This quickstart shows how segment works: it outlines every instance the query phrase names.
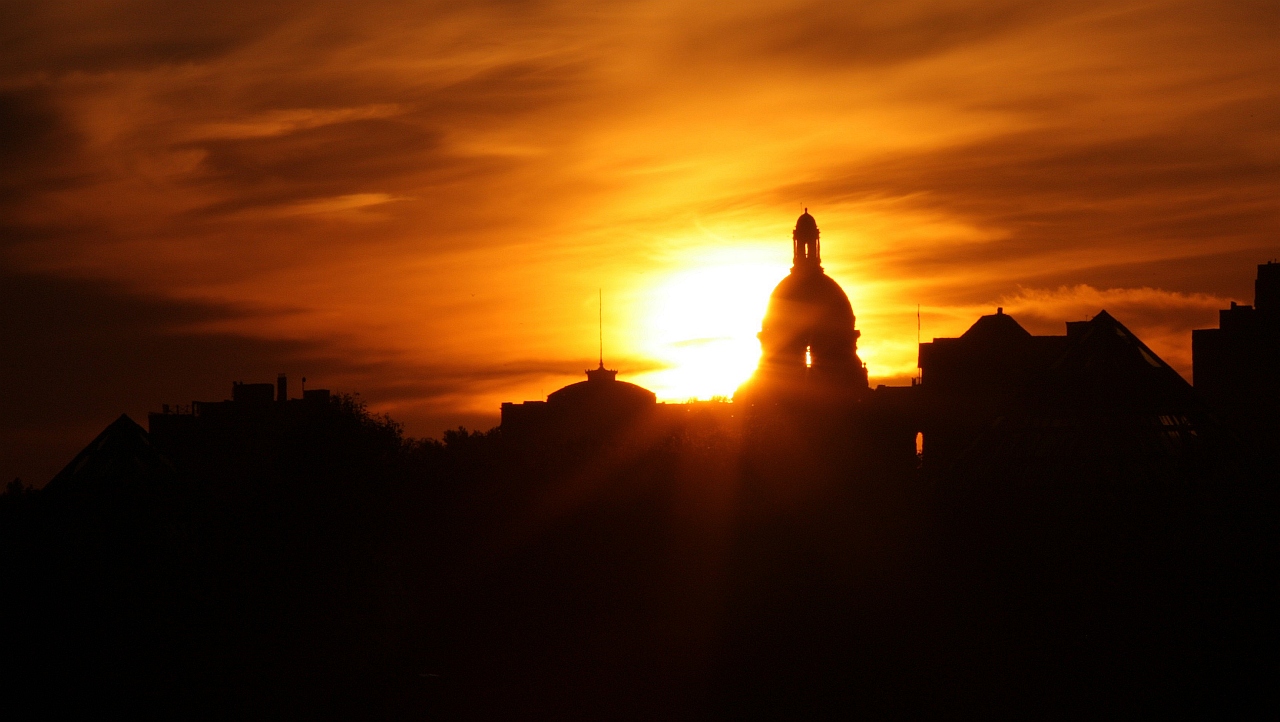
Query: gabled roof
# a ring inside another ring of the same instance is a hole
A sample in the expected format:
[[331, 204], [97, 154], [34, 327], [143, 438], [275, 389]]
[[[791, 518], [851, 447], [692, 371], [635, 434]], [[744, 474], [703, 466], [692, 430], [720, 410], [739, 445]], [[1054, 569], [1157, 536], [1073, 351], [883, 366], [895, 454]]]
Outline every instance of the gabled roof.
[[1122, 410], [1151, 413], [1187, 413], [1198, 406], [1191, 385], [1119, 321], [1104, 310], [1092, 318], [1082, 330], [1072, 337], [1062, 355], [1052, 364], [1036, 390], [1047, 401], [1054, 397], [1058, 403], [1073, 407], [1081, 406], [1111, 412]]
[[1007, 340], [1018, 341], [1030, 338], [1031, 334], [1009, 315], [1003, 313], [1003, 308], [995, 314], [981, 316], [960, 338], [981, 342], [997, 342]]
[[168, 476], [174, 469], [173, 464], [153, 446], [146, 431], [126, 415], [122, 415], [109, 425], [45, 486], [45, 490], [57, 493], [105, 493], [147, 484]]
[[1168, 479], [1206, 469], [1216, 473], [1229, 473], [1227, 460], [1236, 453], [1236, 441], [1204, 408], [1188, 383], [1120, 322], [1104, 310], [1069, 336], [1066, 347], [1048, 369], [1027, 383], [1006, 411], [957, 459], [955, 469], [974, 478], [1015, 478]]

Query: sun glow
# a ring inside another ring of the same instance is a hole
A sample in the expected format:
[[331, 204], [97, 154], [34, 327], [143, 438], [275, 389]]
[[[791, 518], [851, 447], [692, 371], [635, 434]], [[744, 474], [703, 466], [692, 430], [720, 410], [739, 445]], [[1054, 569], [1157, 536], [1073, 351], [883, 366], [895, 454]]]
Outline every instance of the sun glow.
[[672, 274], [646, 294], [637, 328], [642, 328], [642, 351], [663, 368], [636, 376], [635, 382], [654, 390], [660, 399], [674, 401], [732, 395], [738, 386], [750, 377], [758, 362], [761, 350], [757, 336], [772, 288], [788, 273], [779, 260], [776, 247], [726, 249], [697, 259], [692, 268]]

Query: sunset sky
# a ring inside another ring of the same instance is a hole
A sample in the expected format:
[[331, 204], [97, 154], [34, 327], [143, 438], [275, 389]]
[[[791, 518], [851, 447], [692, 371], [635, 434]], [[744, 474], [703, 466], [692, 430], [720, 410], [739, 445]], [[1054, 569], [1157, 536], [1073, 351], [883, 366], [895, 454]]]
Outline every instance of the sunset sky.
[[852, 298], [871, 383], [906, 383], [915, 372], [917, 304], [924, 338], [957, 335], [999, 305], [1034, 333], [1054, 333], [1105, 308], [1190, 378], [1190, 329], [1216, 325], [1216, 309], [1251, 301], [1255, 264], [1280, 256], [1280, 3], [1258, 2], [684, 2], [143, 2], [0, 2], [0, 366], [3, 370], [0, 475], [40, 485], [121, 411], [141, 422], [162, 404], [227, 398], [232, 380], [273, 381], [277, 372], [361, 397], [423, 437], [453, 426], [493, 427], [501, 401], [543, 398], [597, 362], [597, 293], [602, 294], [606, 364], [671, 401], [730, 393], [753, 369], [766, 296], [790, 266], [790, 228], [806, 206], [821, 226], [825, 267]]

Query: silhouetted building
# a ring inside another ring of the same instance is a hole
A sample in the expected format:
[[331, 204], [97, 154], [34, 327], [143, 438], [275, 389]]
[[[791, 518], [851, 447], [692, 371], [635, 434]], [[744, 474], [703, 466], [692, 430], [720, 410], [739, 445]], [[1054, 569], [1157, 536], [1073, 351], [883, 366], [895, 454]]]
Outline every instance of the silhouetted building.
[[1280, 446], [1280, 307], [1280, 263], [1272, 262], [1257, 266], [1254, 306], [1231, 303], [1231, 308], [1219, 311], [1219, 328], [1192, 331], [1193, 359], [1193, 378], [1196, 390], [1231, 424], [1243, 432], [1257, 445], [1264, 448]]
[[154, 485], [168, 480], [175, 468], [168, 458], [157, 449], [148, 433], [126, 415], [121, 415], [116, 421], [109, 425], [45, 486], [45, 491], [54, 494], [85, 494], [94, 495], [150, 491]]
[[1097, 473], [1162, 474], [1176, 468], [1184, 471], [1230, 445], [1229, 439], [1200, 402], [1188, 383], [1122, 324], [1104, 310], [1088, 321], [1066, 323], [1066, 336], [1033, 336], [999, 308], [996, 314], [983, 316], [960, 338], [938, 338], [920, 345], [919, 423], [925, 467], [938, 471], [954, 467], [967, 473], [1004, 472], [1028, 475], [1085, 473], [1087, 464]]
[[921, 412], [919, 427], [929, 463], [934, 466], [947, 463], [995, 419], [1026, 387], [1035, 376], [1045, 371], [1066, 349], [1070, 334], [1081, 329], [1079, 324], [1068, 323], [1068, 336], [1033, 336], [1001, 308], [994, 314], [983, 316], [958, 338], [937, 338], [919, 345]]
[[[1001, 308], [980, 318], [958, 338], [937, 338], [919, 345], [920, 380], [910, 386], [868, 388], [866, 368], [858, 357], [856, 320], [847, 295], [822, 269], [819, 228], [806, 208], [793, 229], [793, 266], [771, 295], [759, 337], [763, 354], [755, 374], [735, 395], [734, 403], [695, 409], [679, 404], [656, 404], [653, 392], [616, 380], [616, 372], [600, 367], [586, 372], [588, 379], [554, 392], [545, 400], [501, 405], [504, 437], [527, 440], [603, 439], [615, 430], [649, 419], [649, 433], [700, 433], [697, 427], [735, 428], [744, 415], [752, 443], [763, 439], [804, 459], [808, 449], [838, 450], [865, 468], [919, 464], [925, 471], [1003, 474], [1088, 474], [1098, 479], [1126, 473], [1136, 478], [1200, 472], [1241, 453], [1235, 438], [1207, 410], [1188, 383], [1105, 309], [1088, 321], [1066, 322], [1066, 335], [1032, 335]], [[1222, 312], [1222, 329], [1195, 332], [1197, 386], [1243, 425], [1275, 435], [1280, 353], [1277, 344], [1280, 310], [1280, 264], [1259, 266], [1256, 308], [1240, 306]]]
[[305, 390], [301, 399], [288, 399], [287, 394], [287, 377], [281, 373], [276, 384], [233, 382], [231, 400], [212, 402], [193, 401], [189, 406], [164, 405], [160, 413], [152, 412], [148, 417], [150, 436], [154, 443], [173, 458], [180, 459], [201, 448], [231, 448], [257, 446], [272, 443], [271, 440], [323, 417], [332, 415], [335, 411], [329, 391], [324, 389]]
[[[1012, 317], [999, 308], [995, 314], [982, 316], [959, 338], [936, 338], [931, 342], [920, 343], [919, 366], [921, 370], [921, 384], [932, 395], [971, 395], [994, 396], [1007, 395], [1029, 380], [1030, 375], [1046, 366], [1066, 349], [1068, 336], [1033, 336]], [[1079, 324], [1068, 323], [1068, 335], [1074, 325], [1079, 330]]]
[[861, 398], [867, 391], [867, 372], [857, 353], [857, 340], [860, 334], [850, 302], [838, 283], [825, 274], [821, 264], [820, 233], [815, 220], [805, 209], [793, 231], [793, 265], [789, 275], [780, 282], [772, 293], [759, 336], [762, 350], [760, 364], [753, 378], [739, 390], [736, 400], [755, 403], [805, 399], [833, 401]]
[[597, 369], [585, 371], [588, 380], [568, 385], [550, 394], [545, 401], [506, 402], [501, 405], [501, 426], [504, 436], [515, 439], [553, 438], [562, 439], [582, 439], [596, 437], [637, 421], [656, 407], [656, 394], [635, 384], [616, 380], [617, 370], [606, 369], [601, 361]]
[[959, 454], [955, 472], [978, 479], [1100, 479], [1168, 481], [1181, 477], [1201, 478], [1204, 471], [1228, 472], [1222, 465], [1235, 449], [1232, 440], [1206, 410], [1188, 382], [1110, 314], [1102, 310], [1089, 321], [1070, 323], [1063, 350], [1043, 366], [1037, 358], [1032, 363], [1039, 367], [1006, 402], [983, 408], [999, 412]]

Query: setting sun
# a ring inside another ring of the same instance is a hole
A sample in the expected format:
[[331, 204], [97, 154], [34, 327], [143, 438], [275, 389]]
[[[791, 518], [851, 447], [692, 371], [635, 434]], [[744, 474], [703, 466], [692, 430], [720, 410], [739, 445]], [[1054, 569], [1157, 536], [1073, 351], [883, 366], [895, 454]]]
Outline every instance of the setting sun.
[[[37, 3], [14, 18], [0, 111], [13, 150], [0, 166], [9, 314], [45, 334], [35, 343], [25, 325], [12, 333], [13, 418], [23, 419], [0, 449], [5, 474], [48, 478], [85, 435], [122, 410], [138, 417], [166, 402], [225, 395], [228, 379], [273, 378], [282, 370], [360, 397], [423, 438], [459, 426], [493, 428], [502, 402], [542, 399], [596, 364], [597, 289], [603, 289], [605, 363], [668, 401], [731, 395], [756, 367], [765, 304], [791, 265], [788, 234], [801, 209], [811, 206], [823, 231], [823, 266], [848, 296], [857, 318], [858, 352], [874, 384], [907, 385], [916, 373], [916, 337], [960, 335], [976, 316], [1003, 306], [1036, 333], [1060, 332], [1062, 322], [1112, 308], [1182, 374], [1190, 375], [1190, 331], [1253, 292], [1238, 268], [1275, 255], [1274, 41], [1261, 22], [1228, 13], [1187, 16], [1138, 2], [1103, 12], [1072, 5], [1008, 14], [971, 3], [752, 3], [700, 8], [677, 3], [458, 6], [449, 12], [382, 0], [359, 8], [325, 4], [245, 10], [233, 2], [134, 16], [115, 3]], [[27, 408], [65, 408], [71, 416], [27, 417]]]
[[736, 3], [511, 1], [11, 0], [0, 13], [0, 571], [8, 709], [61, 718], [616, 719], [1053, 717], [1156, 717], [1166, 708], [1212, 720], [1271, 703], [1277, 645], [1260, 633], [1274, 617], [1275, 486], [1280, 455], [1280, 0], [748, 0]]
[[653, 389], [661, 400], [681, 400], [731, 395], [752, 374], [761, 353], [757, 336], [771, 289], [786, 273], [786, 241], [774, 243], [707, 251], [688, 261], [688, 270], [677, 271], [646, 294], [641, 318], [636, 321], [641, 345], [640, 351], [663, 366], [658, 370], [637, 375], [636, 382]]

